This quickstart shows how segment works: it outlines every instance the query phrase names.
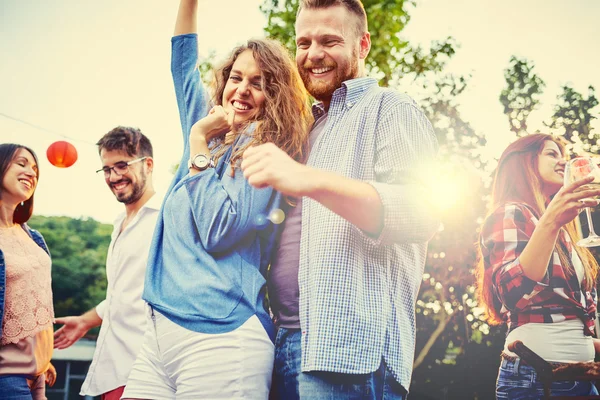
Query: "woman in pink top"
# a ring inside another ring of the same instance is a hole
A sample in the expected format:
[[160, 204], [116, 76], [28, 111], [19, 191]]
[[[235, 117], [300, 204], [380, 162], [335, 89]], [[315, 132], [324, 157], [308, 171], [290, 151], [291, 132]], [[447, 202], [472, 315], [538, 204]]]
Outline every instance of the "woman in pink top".
[[39, 177], [37, 158], [32, 150], [24, 146], [13, 144], [0, 144], [0, 390], [1, 398], [21, 400], [45, 399], [45, 382], [53, 383], [55, 372], [50, 362], [53, 348], [53, 320], [54, 316], [51, 287], [51, 262], [48, 250], [42, 236], [36, 231], [29, 228], [26, 223], [32, 214], [34, 193]]

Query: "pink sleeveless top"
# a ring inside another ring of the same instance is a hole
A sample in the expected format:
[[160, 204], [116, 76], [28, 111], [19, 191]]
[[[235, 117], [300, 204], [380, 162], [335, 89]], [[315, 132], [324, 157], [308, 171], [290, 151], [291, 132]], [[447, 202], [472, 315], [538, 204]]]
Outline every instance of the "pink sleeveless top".
[[5, 259], [6, 273], [6, 288], [2, 336], [0, 340], [0, 346], [12, 343], [16, 343], [25, 338], [33, 337], [39, 332], [52, 327], [54, 315], [51, 285], [51, 260], [47, 253], [33, 241], [20, 225], [10, 228], [0, 228], [0, 245]]

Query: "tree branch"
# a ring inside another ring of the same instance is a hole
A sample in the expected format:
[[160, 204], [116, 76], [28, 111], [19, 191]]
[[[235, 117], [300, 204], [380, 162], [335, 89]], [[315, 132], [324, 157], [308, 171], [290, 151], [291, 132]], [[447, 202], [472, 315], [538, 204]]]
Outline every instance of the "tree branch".
[[442, 334], [453, 315], [446, 315], [445, 319], [442, 319], [437, 327], [429, 338], [424, 346], [419, 353], [418, 357], [415, 360], [413, 364], [413, 370], [419, 367], [422, 363], [429, 352], [431, 348], [436, 341], [438, 337]]

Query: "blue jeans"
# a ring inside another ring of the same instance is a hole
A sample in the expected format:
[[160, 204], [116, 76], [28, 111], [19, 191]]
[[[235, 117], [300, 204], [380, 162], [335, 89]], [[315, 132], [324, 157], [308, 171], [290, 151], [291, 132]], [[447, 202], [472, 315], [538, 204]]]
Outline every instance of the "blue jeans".
[[32, 395], [25, 376], [23, 375], [0, 375], [0, 399], [5, 400], [32, 400]]
[[[537, 378], [537, 374], [533, 367], [521, 363], [519, 357], [514, 361], [503, 358], [500, 366], [496, 389], [496, 399], [526, 400], [535, 400], [544, 398], [543, 384]], [[581, 396], [598, 395], [598, 392], [592, 381], [557, 381], [552, 383], [551, 388], [551, 396]]]
[[320, 371], [302, 372], [301, 367], [301, 329], [293, 329], [279, 328], [276, 336], [275, 349], [275, 361], [270, 400], [294, 400], [298, 399], [307, 400], [323, 400], [327, 399], [336, 400], [406, 400], [407, 392], [394, 378], [383, 360], [380, 366], [376, 371], [366, 374], [346, 374]]

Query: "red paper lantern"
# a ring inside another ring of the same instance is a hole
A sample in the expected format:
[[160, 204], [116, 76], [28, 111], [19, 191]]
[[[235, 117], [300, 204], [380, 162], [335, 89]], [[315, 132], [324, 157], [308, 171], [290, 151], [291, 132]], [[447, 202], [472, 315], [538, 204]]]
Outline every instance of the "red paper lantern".
[[51, 164], [57, 167], [62, 168], [66, 168], [72, 166], [77, 160], [78, 156], [76, 148], [72, 144], [65, 141], [58, 141], [51, 144], [48, 148], [46, 154], [48, 159]]

